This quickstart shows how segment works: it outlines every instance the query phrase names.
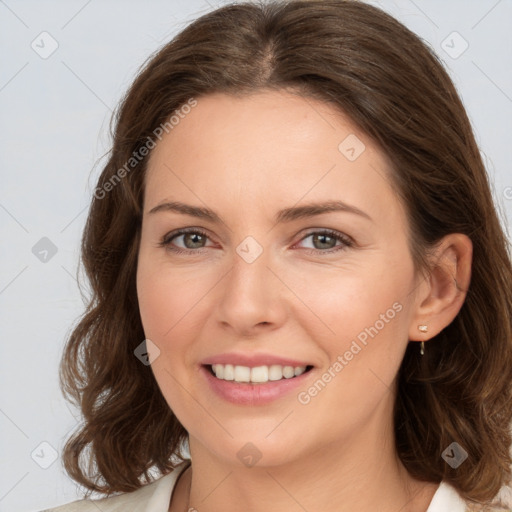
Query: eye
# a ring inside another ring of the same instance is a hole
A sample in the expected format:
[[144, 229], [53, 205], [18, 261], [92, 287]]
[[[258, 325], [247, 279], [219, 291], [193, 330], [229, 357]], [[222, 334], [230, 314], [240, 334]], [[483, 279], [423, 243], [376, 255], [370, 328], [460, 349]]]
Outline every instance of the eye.
[[[208, 237], [206, 232], [197, 228], [184, 228], [165, 235], [162, 240], [158, 243], [158, 247], [163, 247], [177, 254], [184, 253], [202, 253], [201, 249], [205, 248]], [[310, 238], [314, 246], [320, 246], [312, 249], [305, 248], [307, 251], [317, 254], [321, 254], [336, 252], [344, 249], [353, 246], [353, 242], [351, 238], [343, 234], [333, 230], [321, 230], [311, 232], [301, 239], [299, 243]], [[181, 237], [184, 247], [176, 247], [173, 242]]]
[[[312, 252], [316, 254], [323, 253], [330, 253], [339, 251], [349, 247], [353, 246], [353, 242], [351, 238], [343, 234], [333, 230], [320, 230], [311, 232], [301, 239], [301, 242], [311, 238], [313, 249], [305, 249], [309, 252]], [[336, 246], [339, 241], [340, 245]]]
[[[164, 247], [169, 250], [176, 253], [181, 253], [202, 252], [197, 250], [205, 247], [200, 244], [207, 242], [208, 235], [203, 231], [196, 228], [185, 228], [165, 235], [163, 238], [158, 244], [159, 247]], [[183, 248], [172, 246], [173, 241], [182, 237], [182, 243], [186, 246]]]

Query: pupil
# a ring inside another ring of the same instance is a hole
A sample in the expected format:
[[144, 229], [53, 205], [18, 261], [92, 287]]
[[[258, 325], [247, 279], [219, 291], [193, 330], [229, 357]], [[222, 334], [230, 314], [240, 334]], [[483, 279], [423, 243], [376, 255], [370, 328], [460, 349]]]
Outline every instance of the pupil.
[[[314, 236], [314, 240], [317, 241], [320, 239], [321, 239], [320, 243], [325, 243], [325, 239], [329, 239], [334, 242], [334, 238], [328, 235], [324, 234], [319, 234], [321, 235], [316, 235]], [[331, 248], [333, 247], [331, 243], [331, 245], [327, 244], [329, 246], [326, 248]]]
[[[186, 243], [187, 239], [187, 237], [191, 237], [202, 238], [202, 235], [196, 233], [192, 233], [190, 234], [186, 234], [185, 239], [185, 245], [190, 249], [189, 244]], [[193, 248], [196, 246], [192, 247]], [[194, 243], [193, 241], [192, 243]]]

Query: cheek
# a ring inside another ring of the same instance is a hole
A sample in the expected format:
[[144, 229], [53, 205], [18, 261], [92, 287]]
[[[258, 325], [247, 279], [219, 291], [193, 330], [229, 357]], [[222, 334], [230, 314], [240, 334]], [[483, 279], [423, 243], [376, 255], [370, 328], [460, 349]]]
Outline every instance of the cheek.
[[169, 405], [177, 414], [181, 409], [180, 403], [189, 396], [181, 391], [183, 385], [187, 389], [191, 389], [191, 384], [196, 377], [195, 373], [198, 369], [197, 362], [203, 354], [198, 352], [200, 348], [195, 341], [200, 337], [202, 326], [206, 325], [208, 314], [205, 305], [208, 301], [208, 293], [214, 289], [217, 278], [204, 272], [201, 273], [191, 267], [187, 268], [170, 265], [164, 256], [146, 255], [141, 251], [137, 276], [137, 291], [141, 318], [145, 336], [159, 348], [158, 357], [152, 362], [151, 367], [157, 381]]
[[[337, 362], [336, 368], [330, 370], [339, 378], [331, 378], [328, 374], [324, 380], [333, 380], [332, 388], [339, 401], [344, 402], [348, 395], [353, 397], [360, 396], [363, 401], [365, 393], [371, 390], [377, 391], [391, 385], [400, 365], [408, 340], [407, 336], [409, 327], [410, 315], [409, 305], [413, 274], [412, 266], [408, 267], [407, 262], [399, 269], [386, 264], [383, 260], [363, 269], [353, 268], [351, 272], [341, 271], [330, 279], [315, 279], [315, 288], [309, 283], [309, 293], [303, 288], [304, 300], [322, 321], [321, 329], [314, 328], [313, 324], [302, 323], [303, 328], [308, 329], [309, 335], [326, 354], [326, 364], [329, 368]], [[347, 399], [347, 405], [352, 401]]]
[[[340, 430], [346, 433], [363, 428], [377, 411], [382, 412], [383, 408], [391, 410], [393, 398], [393, 383], [400, 366], [407, 343], [407, 305], [400, 298], [400, 290], [395, 289], [388, 283], [383, 283], [385, 294], [379, 287], [361, 288], [358, 294], [351, 294], [348, 298], [342, 294], [337, 302], [328, 306], [339, 310], [336, 322], [331, 324], [337, 335], [322, 336], [315, 335], [316, 344], [322, 347], [327, 356], [325, 368], [315, 381], [309, 387], [298, 390], [297, 399], [299, 409], [306, 421], [317, 423], [317, 428], [323, 430], [326, 439], [337, 440], [340, 435]], [[327, 424], [323, 419], [327, 416], [331, 419]]]
[[310, 332], [312, 339], [321, 338], [335, 343], [336, 348], [341, 347], [357, 337], [363, 342], [369, 335], [367, 329], [375, 333], [374, 326], [380, 334], [400, 330], [401, 324], [407, 324], [407, 319], [403, 312], [408, 302], [412, 280], [412, 272], [404, 266], [399, 270], [390, 270], [385, 261], [378, 261], [376, 257], [371, 263], [363, 265], [349, 265], [329, 270], [329, 272], [303, 272], [294, 276], [288, 275], [286, 280], [296, 295], [308, 308], [298, 321], [311, 330], [314, 326], [316, 331]]
[[172, 268], [168, 265], [163, 264], [155, 258], [151, 260], [141, 255], [137, 274], [137, 290], [140, 313], [145, 334], [148, 338], [163, 342], [169, 339], [177, 339], [173, 334], [180, 330], [192, 314], [193, 309], [205, 292], [204, 281], [196, 276], [183, 274], [179, 269]]
[[152, 361], [151, 370], [166, 402], [177, 417], [179, 421], [187, 423], [187, 407], [190, 408], [189, 395], [183, 392], [183, 388], [189, 389], [190, 367], [186, 363], [189, 352], [190, 340], [185, 333], [192, 332], [193, 307], [198, 301], [199, 288], [196, 282], [177, 278], [178, 273], [152, 258], [147, 258], [141, 252], [137, 274], [137, 290], [140, 313], [145, 336], [158, 347], [158, 356]]

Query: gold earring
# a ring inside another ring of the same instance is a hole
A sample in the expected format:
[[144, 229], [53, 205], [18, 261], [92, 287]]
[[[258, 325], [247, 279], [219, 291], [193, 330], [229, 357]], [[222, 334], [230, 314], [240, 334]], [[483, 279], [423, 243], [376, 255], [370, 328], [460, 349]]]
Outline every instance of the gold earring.
[[[418, 325], [418, 330], [421, 332], [425, 333], [429, 330], [428, 329], [427, 325]], [[424, 345], [424, 341], [421, 341], [420, 352], [421, 355], [423, 356], [425, 352]]]

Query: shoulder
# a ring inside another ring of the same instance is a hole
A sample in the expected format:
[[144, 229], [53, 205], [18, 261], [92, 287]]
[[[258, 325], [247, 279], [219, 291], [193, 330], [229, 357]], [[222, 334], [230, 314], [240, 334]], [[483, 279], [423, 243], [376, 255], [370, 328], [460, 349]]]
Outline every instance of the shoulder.
[[53, 508], [40, 511], [41, 512], [97, 512], [100, 510], [103, 512], [120, 512], [128, 509], [131, 512], [145, 512], [147, 509], [155, 512], [167, 512], [174, 487], [179, 475], [189, 464], [188, 460], [178, 465], [173, 471], [142, 487], [132, 492], [115, 495], [99, 499], [82, 499]]

